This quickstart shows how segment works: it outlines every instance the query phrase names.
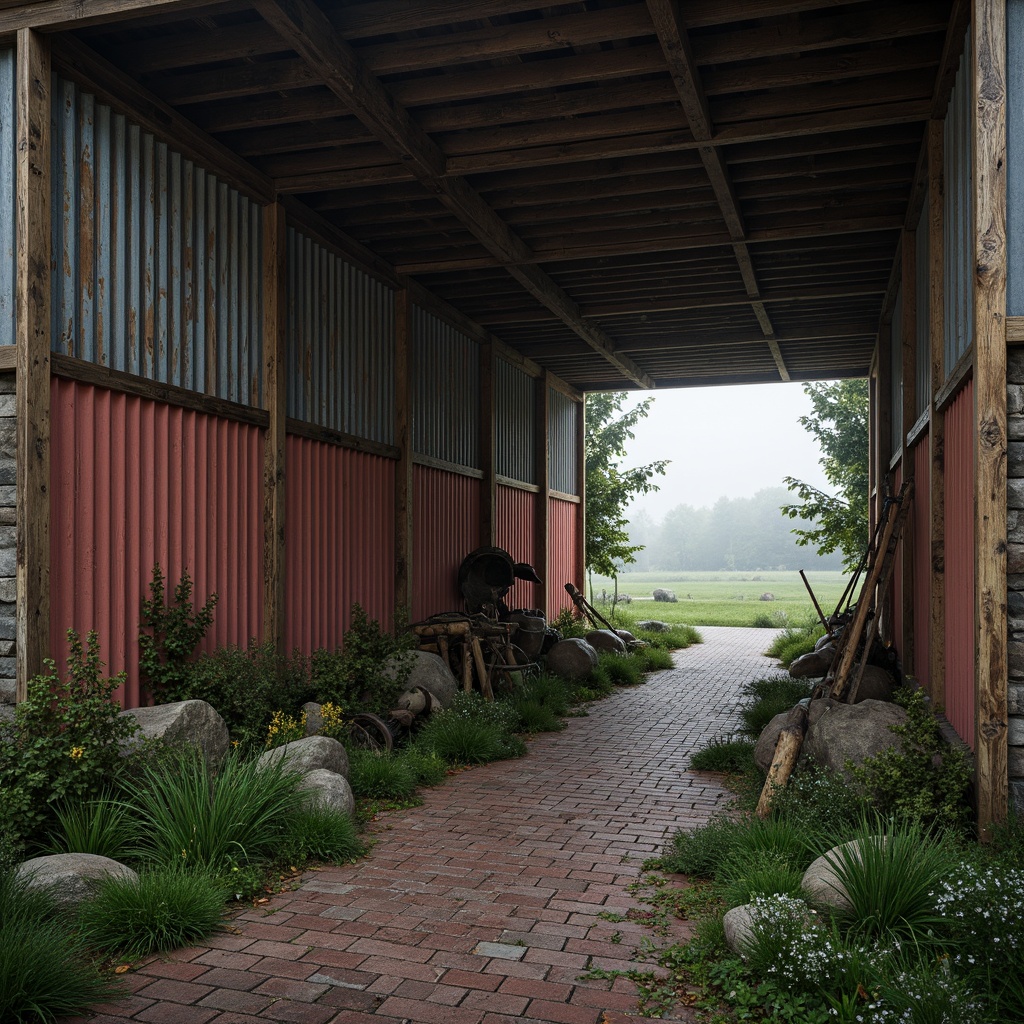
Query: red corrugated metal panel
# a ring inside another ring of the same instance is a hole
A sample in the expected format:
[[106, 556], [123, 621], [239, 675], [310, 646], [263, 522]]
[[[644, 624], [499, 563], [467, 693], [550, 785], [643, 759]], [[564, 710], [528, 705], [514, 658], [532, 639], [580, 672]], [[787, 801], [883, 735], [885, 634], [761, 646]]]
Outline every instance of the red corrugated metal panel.
[[974, 415], [973, 386], [971, 381], [960, 392], [945, 414], [945, 656], [945, 695], [946, 715], [960, 737], [973, 747], [975, 723], [975, 628], [973, 423]]
[[153, 564], [160, 563], [171, 589], [186, 569], [194, 579], [194, 597], [200, 604], [211, 591], [220, 595], [206, 649], [229, 644], [243, 645], [262, 632], [263, 462], [262, 432], [258, 428], [55, 377], [52, 384], [51, 444], [51, 651], [60, 665], [67, 658], [66, 629], [97, 630], [109, 673], [127, 670], [128, 680], [121, 697], [127, 707], [140, 704], [137, 637], [142, 597], [147, 596]]
[[549, 563], [548, 576], [545, 582], [547, 586], [549, 617], [554, 618], [562, 608], [571, 607], [571, 602], [564, 588], [565, 583], [572, 582], [582, 590], [583, 580], [578, 578], [576, 563], [577, 523], [578, 504], [552, 497], [549, 501], [549, 550], [548, 555]]
[[928, 437], [927, 432], [920, 437], [913, 451], [915, 473], [914, 494], [912, 507], [914, 575], [913, 581], [914, 635], [914, 652], [913, 661], [914, 675], [922, 685], [927, 686], [929, 681], [930, 635], [930, 585], [931, 581], [930, 534], [930, 463]]
[[[513, 487], [498, 485], [496, 497], [496, 544], [509, 552], [515, 562], [521, 561], [534, 565], [540, 577], [544, 579], [545, 567], [536, 565], [536, 528], [536, 503], [541, 497], [537, 494]], [[510, 607], [536, 608], [540, 602], [539, 585], [526, 581], [518, 581], [505, 600]]]
[[414, 576], [413, 619], [419, 620], [438, 613], [462, 608], [462, 599], [457, 586], [458, 569], [464, 557], [479, 545], [480, 503], [481, 481], [472, 477], [417, 465], [414, 469], [414, 547], [413, 564]]
[[[892, 597], [892, 621], [893, 625], [892, 638], [896, 645], [898, 654], [902, 657], [903, 627], [902, 601], [903, 597], [903, 541], [897, 547], [893, 572]], [[893, 493], [898, 494], [903, 481], [903, 466], [902, 461], [893, 471]], [[891, 513], [895, 516], [895, 508]]]
[[286, 574], [285, 629], [287, 647], [309, 653], [319, 648], [336, 649], [341, 643], [343, 633], [349, 624], [351, 606], [358, 602], [369, 617], [391, 627], [395, 605], [394, 578], [394, 462], [390, 459], [292, 435], [286, 439]]

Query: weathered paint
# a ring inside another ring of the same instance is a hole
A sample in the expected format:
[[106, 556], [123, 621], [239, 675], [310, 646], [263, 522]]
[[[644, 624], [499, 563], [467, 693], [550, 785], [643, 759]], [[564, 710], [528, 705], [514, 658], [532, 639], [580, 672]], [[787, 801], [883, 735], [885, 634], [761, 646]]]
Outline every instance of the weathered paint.
[[915, 316], [916, 338], [915, 369], [915, 414], [918, 418], [927, 411], [929, 405], [931, 365], [930, 361], [929, 284], [929, 222], [928, 217], [929, 203], [926, 195], [922, 212], [916, 229], [915, 276], [916, 311]]
[[480, 436], [480, 348], [474, 341], [443, 321], [415, 305], [412, 320], [413, 342], [413, 445], [416, 453], [456, 465], [476, 469], [481, 468]]
[[972, 206], [972, 160], [971, 143], [972, 133], [970, 37], [968, 33], [944, 123], [944, 284], [944, 357], [947, 374], [970, 345], [973, 335], [973, 288], [974, 284]]
[[[514, 561], [532, 564], [543, 581], [546, 567], [535, 565], [536, 539], [536, 514], [537, 502], [541, 500], [539, 494], [499, 484], [496, 496], [496, 545], [508, 551]], [[539, 603], [538, 585], [527, 581], [517, 581], [505, 600], [509, 607], [536, 608]]]
[[392, 289], [294, 229], [288, 229], [288, 416], [365, 439], [391, 444], [394, 437], [395, 341], [394, 296]]
[[481, 480], [463, 475], [417, 465], [414, 469], [414, 536], [413, 571], [414, 575], [413, 618], [419, 620], [445, 611], [462, 610], [463, 602], [457, 586], [458, 569], [464, 557], [479, 546]]
[[261, 208], [72, 83], [55, 78], [53, 106], [53, 350], [118, 370], [242, 404], [258, 406], [261, 401]]
[[914, 642], [913, 661], [913, 674], [923, 686], [927, 687], [930, 679], [930, 590], [931, 574], [929, 482], [930, 476], [929, 438], [926, 431], [918, 439], [911, 453], [914, 460], [915, 480], [912, 513]]
[[142, 599], [147, 596], [153, 566], [159, 562], [171, 592], [184, 570], [192, 576], [196, 604], [215, 592], [219, 597], [212, 627], [203, 645], [207, 651], [224, 644], [244, 645], [262, 632], [263, 442], [259, 428], [55, 377], [52, 382], [51, 537], [51, 653], [60, 665], [67, 658], [66, 629], [97, 630], [108, 673], [128, 672], [121, 698], [126, 707], [141, 703], [137, 639]]
[[15, 54], [13, 49], [0, 49], [0, 345], [14, 345], [16, 324], [15, 317], [16, 297], [15, 272]]
[[891, 327], [890, 364], [891, 430], [891, 450], [894, 455], [899, 454], [904, 442], [902, 418], [903, 400], [903, 289], [898, 287], [895, 299]]
[[973, 437], [973, 382], [967, 382], [945, 413], [945, 661], [945, 699], [946, 715], [962, 739], [973, 747], [975, 736], [975, 628]]
[[1024, 315], [1024, 0], [1007, 0], [1006, 9], [1007, 53], [1007, 174], [1006, 228], [1007, 232], [1007, 314], [1013, 316]]
[[579, 439], [578, 434], [578, 403], [557, 389], [549, 388], [549, 487], [564, 494], [578, 494]]
[[536, 409], [536, 389], [533, 378], [520, 369], [500, 357], [495, 364], [495, 417], [496, 473], [507, 478], [531, 484], [537, 482], [536, 445], [537, 414]]
[[578, 504], [556, 498], [549, 498], [549, 563], [545, 583], [547, 587], [549, 617], [553, 618], [562, 609], [571, 607], [572, 603], [564, 588], [566, 582], [573, 582], [578, 588], [583, 588], [583, 580], [579, 578], [576, 565], [577, 523]]
[[395, 606], [394, 577], [394, 461], [386, 458], [292, 435], [287, 438], [286, 512], [285, 635], [287, 648], [309, 653], [320, 648], [337, 649], [350, 622], [351, 605], [358, 602], [369, 617], [391, 627]]

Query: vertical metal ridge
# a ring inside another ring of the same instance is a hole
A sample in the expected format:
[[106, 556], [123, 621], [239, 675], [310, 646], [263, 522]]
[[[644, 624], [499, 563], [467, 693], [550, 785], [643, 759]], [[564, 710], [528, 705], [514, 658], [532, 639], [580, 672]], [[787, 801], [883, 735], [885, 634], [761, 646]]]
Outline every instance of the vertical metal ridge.
[[915, 363], [915, 392], [916, 416], [920, 416], [929, 409], [931, 389], [930, 320], [929, 233], [929, 202], [927, 194], [915, 233], [916, 316]]
[[549, 388], [549, 481], [551, 489], [567, 494], [577, 494], [579, 448], [577, 403], [558, 389]]
[[537, 469], [535, 460], [537, 415], [536, 408], [536, 389], [533, 379], [521, 369], [499, 357], [495, 364], [496, 470], [498, 475], [526, 483], [537, 484]]
[[914, 677], [929, 691], [930, 673], [930, 596], [931, 570], [930, 515], [930, 478], [931, 464], [928, 433], [924, 432], [917, 440], [912, 455], [914, 462], [914, 496], [912, 510], [913, 525], [912, 532], [914, 575], [913, 583], [914, 619], [914, 638], [913, 665]]
[[902, 449], [905, 441], [903, 426], [903, 346], [905, 342], [903, 335], [903, 290], [901, 285], [897, 290], [892, 312], [890, 357], [891, 365], [890, 375], [891, 427], [891, 450], [894, 455]]
[[[515, 561], [522, 561], [535, 566], [536, 560], [536, 504], [543, 499], [541, 495], [528, 491], [499, 484], [496, 496], [496, 544], [509, 552]], [[525, 581], [517, 581], [505, 601], [511, 607], [535, 608], [540, 603], [535, 589], [538, 585]], [[545, 571], [541, 567], [540, 576]]]
[[577, 578], [575, 554], [576, 550], [577, 504], [553, 497], [549, 501], [549, 578], [545, 580], [547, 588], [549, 616], [554, 617], [560, 611], [571, 606], [571, 602], [564, 588], [565, 583], [570, 582], [582, 587], [583, 581]]

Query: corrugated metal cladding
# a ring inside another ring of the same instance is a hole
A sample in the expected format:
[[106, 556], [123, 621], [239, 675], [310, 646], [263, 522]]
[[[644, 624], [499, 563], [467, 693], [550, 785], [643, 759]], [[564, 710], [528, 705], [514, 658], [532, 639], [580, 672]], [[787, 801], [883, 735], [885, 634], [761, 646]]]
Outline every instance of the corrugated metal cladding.
[[369, 617], [391, 627], [395, 608], [394, 573], [394, 464], [393, 460], [291, 435], [287, 438], [285, 635], [287, 648], [309, 653], [320, 648], [337, 649], [350, 622], [351, 605], [358, 602]]
[[526, 483], [536, 483], [538, 478], [536, 461], [537, 391], [535, 380], [519, 368], [500, 358], [496, 360], [495, 381], [496, 449], [496, 471], [498, 475]]
[[564, 588], [565, 583], [572, 582], [579, 588], [583, 588], [583, 581], [578, 574], [576, 560], [578, 521], [578, 504], [551, 497], [549, 501], [549, 534], [548, 573], [546, 578], [549, 618], [555, 617], [560, 611], [573, 605]]
[[[893, 600], [892, 607], [893, 631], [892, 636], [897, 647], [897, 651], [902, 657], [903, 631], [904, 627], [903, 614], [903, 547], [906, 536], [904, 532], [904, 540], [901, 540], [897, 548], [896, 557], [893, 573], [893, 581], [892, 590]], [[893, 493], [898, 494], [903, 482], [903, 463], [901, 462], [893, 472]], [[895, 508], [891, 514], [895, 514]]]
[[479, 346], [471, 339], [438, 318], [418, 307], [413, 308], [413, 445], [416, 453], [468, 468], [481, 469], [480, 448], [480, 363]]
[[[496, 545], [507, 550], [515, 562], [525, 562], [533, 566], [541, 579], [545, 581], [546, 567], [536, 565], [536, 508], [541, 495], [499, 484], [496, 495]], [[542, 601], [543, 594], [539, 585], [527, 581], [517, 581], [505, 600], [510, 608], [537, 608]]]
[[901, 286], [897, 291], [893, 311], [890, 349], [891, 387], [890, 391], [891, 407], [891, 449], [893, 456], [901, 450], [904, 441], [902, 421], [903, 395], [903, 356], [902, 352], [903, 336], [903, 294]]
[[142, 597], [147, 597], [153, 566], [159, 563], [172, 589], [186, 569], [191, 575], [198, 604], [214, 591], [220, 596], [204, 650], [230, 644], [243, 646], [262, 632], [263, 514], [263, 439], [259, 428], [55, 377], [52, 382], [51, 543], [51, 652], [60, 665], [67, 658], [66, 629], [96, 630], [110, 675], [126, 669], [129, 678], [120, 698], [127, 707], [140, 704], [137, 639]]
[[15, 271], [15, 55], [14, 49], [0, 49], [0, 345], [15, 344], [15, 315], [16, 298]]
[[394, 435], [395, 330], [393, 290], [292, 228], [288, 230], [289, 307], [288, 312], [288, 416], [369, 440], [392, 444]]
[[554, 388], [549, 388], [549, 484], [551, 489], [574, 495], [578, 493], [578, 462], [579, 458], [578, 415], [578, 403]]
[[1006, 0], [1007, 59], [1007, 201], [1006, 205], [1007, 227], [1007, 315], [1024, 315], [1024, 0]]
[[945, 704], [947, 717], [961, 738], [973, 748], [975, 741], [975, 630], [973, 416], [973, 382], [967, 382], [945, 413]]
[[53, 154], [53, 349], [111, 368], [246, 405], [261, 405], [261, 208], [73, 84], [55, 78]]
[[930, 325], [929, 321], [928, 224], [928, 199], [926, 194], [924, 206], [916, 231], [915, 275], [916, 281], [916, 311], [915, 322], [916, 328], [915, 391], [916, 416], [920, 417], [930, 406]]
[[971, 344], [973, 335], [974, 248], [972, 202], [972, 137], [970, 33], [968, 33], [944, 123], [944, 280], [945, 368], [947, 376], [961, 356]]
[[913, 673], [922, 685], [927, 686], [930, 679], [930, 597], [931, 575], [930, 508], [930, 456], [927, 432], [922, 435], [912, 451], [915, 470], [915, 482], [912, 513], [912, 536], [914, 571], [913, 585], [914, 631]]
[[445, 611], [462, 610], [463, 602], [457, 583], [458, 568], [466, 555], [479, 546], [481, 481], [474, 478], [422, 466], [414, 466], [414, 492], [413, 619], [420, 620]]

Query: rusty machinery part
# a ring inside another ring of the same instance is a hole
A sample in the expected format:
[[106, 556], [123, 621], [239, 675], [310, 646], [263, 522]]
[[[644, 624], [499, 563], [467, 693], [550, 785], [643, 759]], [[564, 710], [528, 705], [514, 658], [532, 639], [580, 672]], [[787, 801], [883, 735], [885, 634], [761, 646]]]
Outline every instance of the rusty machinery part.
[[355, 747], [378, 752], [390, 752], [393, 747], [393, 736], [387, 724], [377, 715], [370, 713], [362, 713], [354, 716], [349, 726], [349, 738]]
[[503, 600], [518, 578], [538, 584], [542, 582], [531, 565], [524, 562], [515, 562], [510, 554], [502, 548], [491, 546], [482, 546], [469, 553], [463, 560], [458, 571], [458, 585], [469, 614], [482, 613], [492, 618], [503, 618], [509, 611]]

